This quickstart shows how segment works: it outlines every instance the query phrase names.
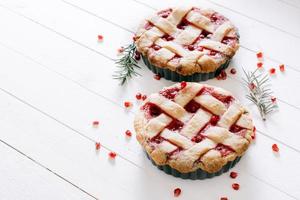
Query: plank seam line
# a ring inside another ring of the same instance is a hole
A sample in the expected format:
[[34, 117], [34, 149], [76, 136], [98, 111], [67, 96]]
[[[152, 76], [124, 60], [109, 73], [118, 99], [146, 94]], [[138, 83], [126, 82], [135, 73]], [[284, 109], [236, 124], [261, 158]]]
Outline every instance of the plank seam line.
[[[124, 108], [116, 102], [88, 88], [72, 79], [71, 79], [64, 75], [56, 71], [51, 69], [43, 64], [24, 54], [2, 43], [0, 43], [3, 46], [13, 51], [34, 62], [43, 67], [49, 71], [54, 73], [60, 76], [69, 81], [74, 83], [82, 88], [95, 95], [102, 98], [107, 101], [116, 105], [121, 108]], [[54, 31], [52, 31], [52, 29], [43, 25], [42, 27], [46, 27], [46, 29], [55, 33], [59, 33], [58, 32]], [[58, 34], [64, 37], [64, 38], [69, 40], [73, 41], [75, 40], [70, 39], [62, 34], [60, 33]], [[98, 54], [99, 54], [99, 52], [88, 47], [86, 48]], [[300, 153], [300, 150], [294, 147], [292, 147], [292, 150], [295, 150]], [[279, 141], [280, 141], [280, 143], [287, 146], [288, 147], [285, 143], [277, 139], [274, 140]], [[106, 58], [110, 60], [114, 61], [114, 60], [107, 56], [103, 56]], [[81, 45], [81, 43], [77, 42], [75, 43], [81, 46], [86, 47], [85, 45]], [[134, 112], [133, 111], [129, 111], [129, 113], [134, 114]], [[261, 131], [260, 132], [265, 134], [266, 135], [270, 135], [268, 134]], [[29, 18], [29, 20], [35, 23], [35, 21], [34, 21]], [[298, 111], [298, 108], [294, 106], [292, 107], [296, 108]], [[235, 79], [231, 77], [234, 80], [239, 81]], [[14, 13], [16, 12], [12, 11], [10, 11]], [[40, 25], [40, 23], [36, 23], [39, 25]], [[269, 138], [273, 138], [270, 136], [269, 136]], [[15, 14], [19, 15], [18, 13]], [[26, 15], [25, 18], [27, 19]], [[281, 101], [280, 99], [277, 100]], [[284, 101], [281, 102], [285, 103]], [[291, 104], [286, 104], [289, 105]]]
[[276, 0], [291, 7], [298, 9], [300, 9], [300, 7], [292, 3], [288, 2], [284, 0]]
[[[113, 22], [98, 15], [90, 11], [80, 7], [76, 5], [65, 0], [61, 0], [62, 2], [67, 4], [68, 5], [84, 12], [99, 19], [116, 26], [119, 28], [120, 28], [133, 34], [136, 33], [132, 30], [130, 30]], [[268, 56], [264, 56], [265, 58], [270, 60], [279, 64], [281, 64], [283, 63], [278, 60]], [[241, 44], [240, 43], [240, 47], [253, 53], [256, 54], [257, 52]], [[300, 70], [293, 66], [285, 64], [285, 66], [299, 73], [300, 73]], [[154, 8], [142, 2], [141, 2], [134, 0], [132, 1], [134, 1], [145, 6], [146, 7], [150, 8], [154, 10], [158, 10]], [[299, 67], [300, 69], [300, 66]]]
[[47, 170], [49, 172], [65, 182], [71, 185], [82, 192], [91, 197], [94, 199], [98, 200], [98, 198], [97, 198], [83, 189], [81, 188], [77, 185], [73, 183], [67, 179], [63, 177], [54, 171], [37, 161], [31, 157], [27, 155], [15, 147], [9, 144], [1, 139], [0, 138], [0, 142], [7, 146], [8, 147], [12, 149], [21, 155], [25, 157], [31, 161], [38, 166], [42, 167], [42, 168]]
[[[34, 110], [42, 114], [48, 118], [65, 127], [76, 133], [79, 133], [80, 135], [84, 135], [83, 134], [75, 129], [72, 128], [68, 125], [56, 119], [55, 118], [36, 107], [30, 104], [11, 93], [2, 88], [0, 88], [1, 91], [14, 98], [20, 102], [28, 106]], [[18, 152], [34, 162], [64, 180], [81, 190], [95, 199], [98, 199], [83, 190], [74, 184], [58, 174], [47, 167], [36, 161], [32, 158], [28, 156], [14, 147], [10, 145], [1, 139], [0, 138], [0, 142], [1, 142], [14, 149]], [[246, 173], [248, 174], [259, 181], [280, 192], [297, 200], [298, 199], [286, 192], [256, 176], [250, 173]], [[138, 168], [146, 173], [153, 173], [153, 172], [146, 169], [123, 157], [124, 156], [119, 155], [120, 158], [132, 164]], [[93, 141], [94, 140], [86, 136], [84, 136], [83, 139], [87, 139], [91, 141]], [[102, 147], [108, 150], [110, 149], [102, 145]]]

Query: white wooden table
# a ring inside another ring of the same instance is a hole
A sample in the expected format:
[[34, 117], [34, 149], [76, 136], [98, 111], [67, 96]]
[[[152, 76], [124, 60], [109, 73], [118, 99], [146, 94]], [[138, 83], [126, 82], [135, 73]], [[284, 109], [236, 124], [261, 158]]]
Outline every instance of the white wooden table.
[[[230, 75], [226, 81], [211, 80], [206, 83], [224, 87], [233, 92], [251, 111], [258, 131], [256, 141], [234, 169], [240, 174], [236, 180], [230, 179], [228, 173], [212, 179], [199, 181], [183, 180], [165, 174], [154, 167], [147, 159], [134, 137], [126, 139], [124, 133], [127, 129], [133, 130], [133, 118], [138, 105], [134, 98], [137, 92], [149, 94], [173, 83], [162, 79], [158, 81], [153, 79], [153, 74], [143, 66], [140, 72], [142, 76], [134, 78], [127, 86], [120, 86], [112, 77], [115, 67], [113, 60], [120, 46], [130, 42], [135, 28], [141, 19], [159, 9], [183, 3], [179, 0], [111, 0], [107, 1], [95, 0], [0, 0], [0, 159], [0, 199], [100, 199], [109, 200], [174, 199], [173, 190], [177, 187], [182, 188], [182, 195], [176, 199], [202, 200], [219, 199], [223, 196], [233, 199], [253, 200], [278, 199], [291, 200], [300, 198], [300, 92], [300, 65], [299, 61], [300, 39], [300, 0], [254, 0], [250, 1], [232, 0], [184, 1], [194, 5], [213, 8], [227, 16], [238, 26], [241, 36], [241, 47], [230, 66], [236, 67], [238, 74]], [[262, 122], [256, 109], [245, 97], [245, 90], [240, 82], [242, 75], [242, 67], [251, 70], [256, 68], [256, 54], [259, 50], [265, 52], [265, 68], [276, 67], [283, 62], [286, 66], [286, 71], [271, 78], [272, 87], [278, 100], [279, 110], [270, 116], [266, 122]], [[135, 106], [128, 112], [124, 111], [123, 104], [126, 100], [132, 101]], [[107, 154], [112, 150], [118, 154], [114, 162], [109, 162]], [[273, 153], [271, 147], [276, 142], [281, 150], [279, 156]], [[234, 191], [231, 187], [232, 182], [238, 182], [241, 186], [239, 191]], [[99, 152], [95, 151], [95, 141], [101, 141], [102, 147]], [[93, 128], [91, 124], [94, 120], [100, 120], [99, 128]], [[103, 35], [105, 40], [101, 43], [97, 42], [97, 34]]]

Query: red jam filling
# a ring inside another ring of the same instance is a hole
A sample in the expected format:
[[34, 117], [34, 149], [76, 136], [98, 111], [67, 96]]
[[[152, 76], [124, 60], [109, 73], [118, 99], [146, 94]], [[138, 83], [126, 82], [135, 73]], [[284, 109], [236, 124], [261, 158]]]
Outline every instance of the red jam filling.
[[231, 100], [232, 102], [234, 98], [231, 96], [227, 96], [219, 93], [213, 92], [212, 91], [211, 95], [220, 101], [226, 104], [230, 104], [231, 102]]
[[156, 51], [159, 51], [157, 50], [161, 49], [161, 47], [157, 45], [153, 44], [151, 47]]
[[164, 141], [164, 137], [163, 139], [160, 135], [158, 135], [151, 139], [151, 143], [152, 142], [159, 144]]
[[217, 13], [213, 13], [215, 14], [211, 15], [211, 18], [210, 16], [211, 21], [215, 23], [216, 24], [220, 25], [221, 24], [225, 21], [226, 21], [226, 18], [223, 16]]
[[222, 41], [220, 41], [224, 44], [231, 45], [229, 46], [234, 46], [234, 45], [236, 42], [236, 38], [228, 37], [224, 37]]
[[180, 131], [184, 125], [182, 122], [176, 119], [173, 119], [173, 120], [166, 128], [172, 131], [178, 131], [176, 130]]
[[181, 21], [177, 26], [178, 29], [182, 29], [183, 30], [188, 26], [189, 22], [185, 19]]
[[221, 153], [222, 157], [226, 156], [235, 151], [228, 146], [222, 144], [218, 144], [215, 148], [215, 150], [219, 151]]
[[167, 34], [166, 34], [161, 38], [167, 41], [171, 41], [175, 39], [171, 36]]
[[159, 107], [152, 103], [147, 103], [141, 108], [143, 109], [147, 119], [149, 119], [155, 117], [156, 117], [162, 113], [162, 111]]
[[200, 103], [199, 105], [196, 101], [192, 100], [184, 107], [185, 109], [185, 110], [191, 113], [196, 113], [196, 112], [200, 107]]
[[145, 29], [147, 30], [151, 29], [154, 25], [152, 23], [148, 22], [146, 22], [146, 24], [144, 26]]
[[215, 126], [220, 119], [221, 118], [217, 115], [213, 115], [210, 120], [210, 123]]
[[246, 129], [235, 124], [231, 126], [229, 130], [231, 132], [235, 133], [237, 135], [241, 135], [239, 136], [245, 137], [246, 133], [247, 133], [247, 129]]
[[196, 143], [197, 143], [201, 142], [204, 138], [205, 140], [205, 136], [204, 136], [200, 134], [197, 135], [190, 140]]
[[178, 93], [180, 89], [176, 87], [172, 88], [169, 88], [161, 91], [158, 93], [165, 97], [172, 100], [173, 99], [174, 99], [177, 94]]
[[170, 14], [172, 11], [172, 10], [170, 7], [169, 9], [163, 10], [158, 12], [157, 15], [163, 18], [167, 18]]
[[204, 87], [198, 92], [197, 96], [199, 96], [205, 94], [211, 94], [213, 92], [213, 88], [205, 87]]

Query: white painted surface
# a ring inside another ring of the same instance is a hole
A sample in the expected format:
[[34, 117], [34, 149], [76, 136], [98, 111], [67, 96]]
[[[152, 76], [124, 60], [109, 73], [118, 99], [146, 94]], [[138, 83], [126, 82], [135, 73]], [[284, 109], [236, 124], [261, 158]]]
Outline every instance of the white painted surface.
[[[234, 169], [240, 174], [236, 182], [240, 182], [241, 188], [238, 192], [231, 189], [232, 180], [227, 174], [210, 180], [198, 181], [181, 180], [164, 174], [152, 166], [146, 158], [134, 137], [128, 140], [124, 135], [124, 130], [133, 129], [132, 124], [134, 113], [138, 106], [134, 97], [136, 92], [151, 93], [173, 82], [163, 80], [157, 81], [153, 79], [153, 74], [144, 68], [140, 72], [143, 76], [135, 78], [126, 86], [121, 87], [111, 76], [115, 68], [112, 58], [116, 58], [117, 48], [129, 42], [139, 20], [152, 13], [154, 8], [160, 8], [180, 3], [180, 1], [131, 1], [111, 0], [107, 2], [93, 0], [85, 1], [81, 0], [53, 1], [44, 2], [36, 0], [0, 0], [0, 7], [0, 27], [0, 67], [0, 139], [11, 146], [0, 147], [0, 153], [6, 156], [7, 162], [21, 162], [22, 166], [13, 168], [3, 167], [10, 172], [0, 180], [1, 185], [8, 185], [9, 190], [0, 190], [0, 196], [6, 199], [34, 199], [44, 193], [45, 187], [57, 191], [56, 196], [47, 196], [43, 199], [88, 199], [92, 198], [107, 199], [173, 199], [172, 193], [175, 186], [183, 189], [180, 199], [218, 199], [222, 196], [227, 196], [231, 199], [300, 199], [299, 185], [300, 181], [300, 137], [295, 130], [299, 130], [300, 95], [296, 92], [300, 85], [300, 66], [296, 59], [300, 41], [296, 36], [300, 31], [300, 26], [293, 26], [296, 22], [288, 19], [298, 17], [295, 6], [280, 1], [273, 5], [270, 0], [264, 2], [270, 11], [259, 9], [256, 1], [248, 1], [248, 10], [242, 9], [239, 2], [233, 3], [226, 1], [199, 1], [206, 6], [214, 8], [229, 17], [240, 29], [242, 46], [231, 65], [237, 68], [238, 73], [224, 81], [211, 80], [206, 83], [221, 86], [232, 91], [239, 99], [251, 109], [258, 130], [257, 139], [242, 160]], [[266, 66], [277, 66], [281, 63], [288, 64], [285, 75], [278, 72], [276, 77], [271, 78], [274, 92], [279, 99], [279, 111], [275, 113], [264, 124], [260, 119], [255, 107], [244, 98], [245, 92], [239, 81], [242, 75], [242, 66], [248, 69], [255, 69], [256, 61], [255, 52], [260, 49], [267, 55]], [[24, 179], [32, 176], [33, 190], [28, 190], [24, 196]], [[123, 103], [127, 99], [136, 104], [130, 112], [123, 111]], [[108, 161], [107, 154], [111, 149], [119, 154], [114, 164]], [[270, 148], [273, 143], [278, 143], [280, 150], [280, 156], [275, 156]], [[97, 154], [94, 149], [94, 141], [100, 141], [104, 147]], [[91, 122], [96, 119], [100, 120], [100, 126], [97, 130], [91, 127]], [[279, 4], [284, 4], [281, 19], [276, 14]], [[97, 34], [105, 35], [102, 43], [97, 42]], [[32, 158], [34, 161], [18, 154], [15, 149]], [[36, 177], [35, 171], [44, 175]], [[22, 167], [26, 176], [19, 176], [22, 172]], [[45, 167], [56, 173], [49, 172]], [[277, 19], [270, 22], [270, 18]], [[12, 177], [17, 184], [11, 181]], [[279, 30], [285, 28], [286, 32]]]

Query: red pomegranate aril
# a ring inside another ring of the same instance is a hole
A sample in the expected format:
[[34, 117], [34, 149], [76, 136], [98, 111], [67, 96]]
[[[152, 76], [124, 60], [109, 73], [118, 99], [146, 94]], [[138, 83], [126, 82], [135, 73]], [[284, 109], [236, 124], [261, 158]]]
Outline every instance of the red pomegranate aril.
[[238, 183], [234, 183], [233, 182], [232, 187], [234, 190], [239, 190], [240, 186]]
[[98, 150], [99, 150], [101, 146], [100, 142], [96, 142], [95, 145], [95, 149]]
[[180, 121], [175, 119], [173, 119], [173, 120], [166, 128], [170, 129], [168, 130], [174, 131], [181, 130], [184, 124]]
[[120, 54], [124, 52], [124, 47], [120, 47], [118, 50], [119, 55]]
[[196, 113], [196, 112], [200, 107], [200, 106], [196, 101], [192, 100], [185, 106], [186, 111], [190, 112], [191, 113]]
[[188, 45], [188, 50], [193, 51], [195, 49], [193, 45]]
[[174, 188], [174, 197], [176, 197], [180, 196], [181, 192], [181, 189], [180, 188], [176, 188], [175, 190]]
[[116, 155], [116, 153], [114, 152], [109, 152], [109, 158], [114, 159], [115, 159]]
[[252, 140], [255, 140], [256, 136], [256, 127], [254, 125], [252, 135], [251, 136]]
[[141, 93], [137, 93], [136, 95], [136, 99], [139, 100], [142, 98], [142, 94]]
[[159, 74], [155, 74], [154, 77], [154, 79], [159, 80], [161, 79], [161, 76]]
[[273, 144], [272, 146], [272, 150], [275, 152], [279, 152], [279, 148], [277, 144]]
[[125, 101], [124, 104], [125, 107], [128, 108], [132, 105], [131, 102], [127, 101]]
[[96, 36], [98, 37], [98, 41], [103, 41], [103, 38], [105, 38], [101, 35]]
[[210, 122], [212, 125], [216, 125], [220, 118], [219, 116], [215, 115], [214, 114], [211, 118]]
[[285, 71], [285, 67], [282, 63], [279, 67], [280, 71], [283, 72]]
[[235, 179], [238, 175], [238, 173], [236, 172], [231, 172], [230, 175], [231, 178]]
[[271, 99], [272, 103], [276, 103], [277, 100], [276, 97], [271, 97]]
[[181, 89], [182, 89], [186, 87], [187, 86], [187, 82], [183, 81], [180, 83]]
[[262, 52], [258, 52], [256, 55], [258, 59], [262, 58], [263, 57], [263, 53]]
[[147, 99], [147, 95], [142, 95], [142, 99], [143, 101]]
[[134, 55], [135, 60], [140, 60], [141, 58], [141, 56], [139, 52], [135, 52], [135, 57]]
[[131, 137], [132, 135], [131, 131], [130, 130], [126, 130], [125, 132], [126, 136]]
[[228, 200], [228, 198], [226, 197], [221, 197], [220, 200]]
[[218, 53], [217, 52], [212, 50], [211, 49], [209, 55], [214, 56]]
[[276, 70], [275, 68], [271, 68], [269, 71], [271, 75], [275, 74]]
[[97, 127], [99, 125], [99, 121], [93, 121], [93, 123], [92, 123], [94, 127]]
[[231, 74], [236, 74], [236, 72], [237, 72], [235, 68], [232, 68], [230, 71]]
[[254, 83], [250, 83], [248, 87], [249, 87], [250, 90], [254, 90], [256, 87], [256, 86]]
[[262, 62], [258, 62], [257, 65], [258, 68], [262, 68], [263, 67], [263, 63]]

